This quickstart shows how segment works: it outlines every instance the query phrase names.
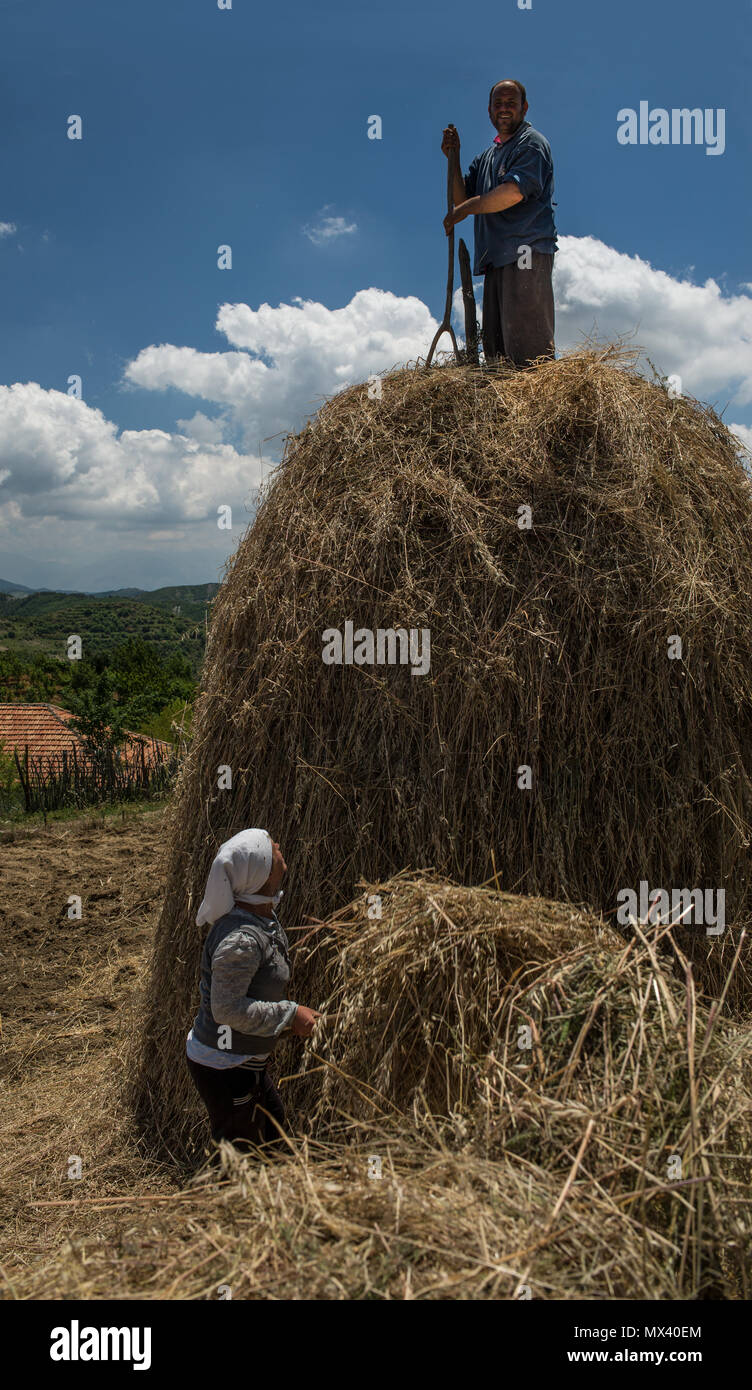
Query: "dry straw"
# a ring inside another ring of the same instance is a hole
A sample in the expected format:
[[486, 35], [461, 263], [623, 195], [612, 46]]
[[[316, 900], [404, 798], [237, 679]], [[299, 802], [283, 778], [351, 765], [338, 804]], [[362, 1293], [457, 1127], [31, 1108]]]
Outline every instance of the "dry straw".
[[[181, 775], [168, 832], [166, 900], [154, 948], [132, 1094], [145, 1133], [179, 1148], [195, 1118], [181, 1053], [197, 1000], [197, 971], [202, 935], [194, 920], [212, 858], [221, 842], [246, 825], [265, 825], [281, 843], [290, 870], [284, 923], [294, 942], [305, 919], [321, 920], [350, 901], [358, 883], [426, 867], [465, 886], [488, 883], [496, 870], [501, 888], [614, 913], [618, 889], [638, 886], [725, 889], [728, 930], [716, 943], [690, 928], [676, 938], [694, 960], [699, 987], [719, 992], [751, 908], [748, 865], [752, 798], [752, 497], [739, 446], [713, 411], [637, 375], [634, 355], [609, 347], [588, 349], [522, 372], [395, 370], [382, 378], [380, 399], [363, 384], [342, 391], [289, 444], [215, 601], [190, 754]], [[432, 669], [415, 677], [408, 666], [330, 666], [322, 661], [322, 633], [351, 620], [356, 628], [429, 628]], [[331, 935], [295, 968], [294, 998], [314, 1006], [321, 1002], [325, 968], [336, 948]], [[739, 1010], [747, 988], [743, 954], [725, 1003]], [[368, 1043], [372, 1068], [382, 1064], [380, 1033]], [[532, 768], [532, 789], [518, 789], [517, 768]], [[681, 637], [683, 660], [669, 660], [669, 638]], [[232, 791], [218, 788], [220, 768], [232, 768]], [[520, 507], [532, 508], [532, 529], [519, 527]]]
[[[91, 1057], [74, 1041], [64, 1063], [23, 1081], [38, 1023], [11, 1035], [12, 1098], [0, 1182], [12, 1194], [0, 1230], [0, 1295], [6, 1298], [169, 1299], [255, 1299], [640, 1299], [749, 1298], [752, 1030], [698, 1004], [689, 963], [662, 928], [647, 930], [628, 943], [594, 919], [561, 904], [405, 875], [371, 885], [324, 927], [333, 940], [324, 1003], [332, 1021], [317, 1027], [299, 1080], [280, 1079], [297, 1134], [279, 1158], [259, 1162], [223, 1145], [217, 1162], [189, 1176], [184, 1168], [138, 1157], [124, 1108], [112, 1095], [112, 1074], [119, 1075], [128, 1018], [124, 1016], [118, 1041], [99, 1039]], [[80, 1183], [65, 1182], [65, 1154], [87, 1155]], [[102, 967], [119, 979], [122, 959], [113, 940]], [[68, 985], [71, 1009], [82, 996], [78, 957]], [[12, 1116], [18, 1090], [27, 1092], [26, 1115]], [[381, 898], [381, 919], [369, 916], [375, 894]]]
[[[300, 1073], [315, 1082], [316, 1102], [308, 1101], [308, 1125], [317, 1142], [347, 1144], [396, 1130], [448, 1148], [468, 1159], [495, 1160], [506, 1195], [528, 1185], [521, 1207], [529, 1221], [525, 1242], [544, 1248], [553, 1229], [563, 1235], [562, 1208], [576, 1227], [586, 1202], [619, 1247], [633, 1243], [645, 1277], [662, 1250], [671, 1296], [696, 1296], [712, 1284], [746, 1298], [751, 1240], [752, 1028], [698, 1004], [691, 965], [666, 927], [640, 927], [629, 942], [591, 917], [553, 902], [452, 885], [432, 877], [400, 875], [383, 885], [363, 885], [364, 893], [332, 923], [336, 944], [327, 972], [327, 1022], [318, 1025]], [[598, 1281], [581, 1266], [582, 1287], [598, 1288]]]

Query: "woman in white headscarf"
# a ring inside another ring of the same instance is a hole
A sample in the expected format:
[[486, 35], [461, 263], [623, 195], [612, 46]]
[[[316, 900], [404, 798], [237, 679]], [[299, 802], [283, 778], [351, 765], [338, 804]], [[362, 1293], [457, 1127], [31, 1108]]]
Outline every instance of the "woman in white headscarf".
[[280, 886], [287, 868], [279, 847], [264, 829], [247, 829], [222, 844], [212, 864], [196, 923], [209, 926], [202, 953], [200, 981], [200, 1008], [187, 1039], [187, 1065], [209, 1115], [213, 1139], [277, 1145], [283, 1143], [271, 1115], [283, 1131], [287, 1127], [283, 1101], [267, 1070], [269, 1059], [284, 1031], [309, 1037], [319, 1013], [286, 998], [290, 975], [288, 942], [275, 911], [283, 895]]

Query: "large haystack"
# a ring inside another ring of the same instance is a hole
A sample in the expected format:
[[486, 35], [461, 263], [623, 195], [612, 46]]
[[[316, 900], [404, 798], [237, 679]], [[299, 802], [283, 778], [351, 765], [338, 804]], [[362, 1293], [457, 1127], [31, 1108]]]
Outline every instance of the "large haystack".
[[[290, 870], [283, 918], [293, 941], [306, 913], [322, 919], [354, 896], [356, 882], [425, 868], [469, 886], [497, 878], [504, 890], [564, 899], [613, 913], [617, 892], [647, 879], [651, 887], [725, 889], [727, 922], [740, 922], [752, 907], [747, 870], [752, 794], [752, 492], [732, 437], [713, 412], [637, 375], [623, 352], [590, 350], [522, 372], [481, 374], [468, 368], [395, 371], [382, 379], [380, 400], [363, 384], [338, 394], [288, 446], [285, 457], [216, 597], [191, 753], [178, 787], [172, 819], [169, 877], [147, 999], [138, 1094], [141, 1107], [168, 1135], [185, 1097], [175, 1071], [195, 1004], [201, 932], [194, 924], [209, 865], [219, 844], [243, 826], [264, 825], [280, 840]], [[359, 629], [430, 630], [430, 672], [413, 676], [410, 664], [325, 664], [323, 633]], [[315, 1006], [324, 964], [315, 958], [296, 974], [294, 997]], [[519, 786], [518, 768], [531, 768], [530, 789]], [[681, 660], [668, 657], [673, 637], [682, 639]], [[233, 789], [217, 785], [229, 765]], [[712, 948], [724, 956], [731, 933]]]

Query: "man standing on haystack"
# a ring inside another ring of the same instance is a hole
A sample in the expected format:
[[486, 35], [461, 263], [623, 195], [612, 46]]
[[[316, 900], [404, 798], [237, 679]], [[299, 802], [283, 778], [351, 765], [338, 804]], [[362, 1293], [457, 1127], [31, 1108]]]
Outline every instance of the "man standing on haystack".
[[452, 148], [457, 152], [453, 210], [443, 221], [447, 233], [467, 216], [474, 215], [475, 244], [474, 275], [484, 275], [482, 337], [486, 362], [505, 357], [521, 367], [540, 357], [554, 358], [554, 302], [552, 284], [553, 263], [557, 245], [553, 211], [553, 165], [549, 142], [524, 118], [528, 109], [525, 87], [516, 80], [502, 80], [490, 90], [488, 115], [497, 133], [491, 146], [473, 160], [464, 181], [461, 172], [459, 135], [453, 124], [444, 129], [441, 149], [448, 158]]

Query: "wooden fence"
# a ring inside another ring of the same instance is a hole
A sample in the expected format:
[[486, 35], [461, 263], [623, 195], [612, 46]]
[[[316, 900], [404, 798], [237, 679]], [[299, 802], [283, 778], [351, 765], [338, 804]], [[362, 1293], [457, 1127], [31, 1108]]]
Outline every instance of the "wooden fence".
[[[30, 756], [28, 745], [24, 746], [22, 757], [15, 749], [14, 756], [22, 787], [26, 812], [45, 811], [157, 797], [167, 791], [177, 770], [179, 759], [177, 749], [166, 752], [153, 740], [144, 739], [138, 748], [130, 745], [127, 757], [117, 748], [85, 753], [75, 747], [54, 756]], [[150, 758], [146, 758], [147, 743], [151, 743]]]

